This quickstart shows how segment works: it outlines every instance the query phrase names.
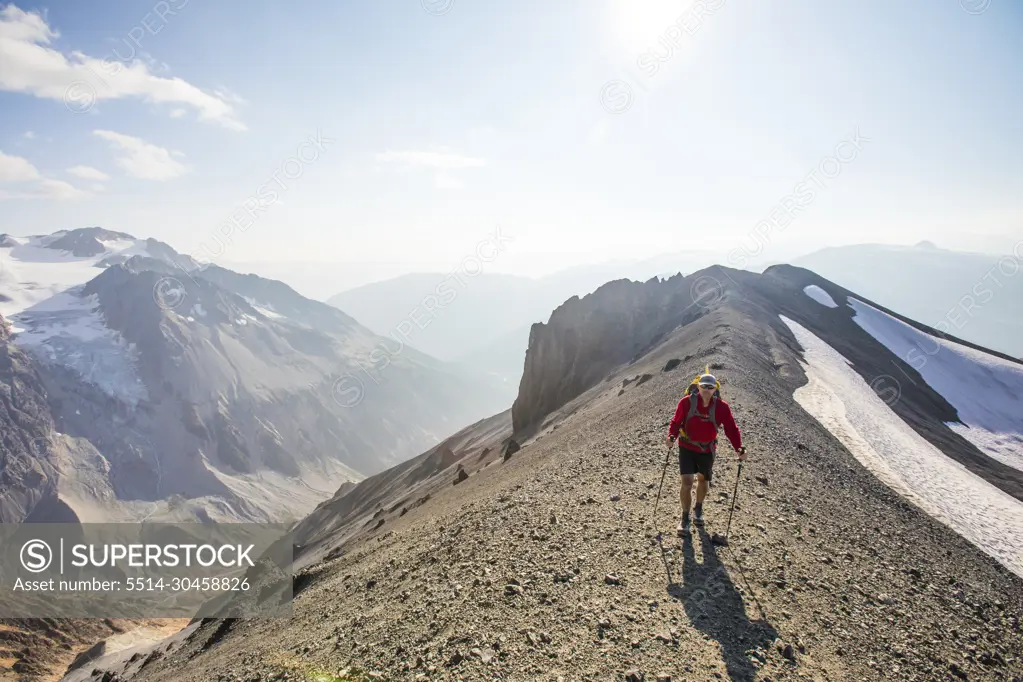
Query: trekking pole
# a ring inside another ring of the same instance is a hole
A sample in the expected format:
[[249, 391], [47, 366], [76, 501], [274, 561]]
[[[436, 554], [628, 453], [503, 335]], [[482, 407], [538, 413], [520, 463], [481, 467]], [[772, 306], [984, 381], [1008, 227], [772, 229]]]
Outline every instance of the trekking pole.
[[730, 532], [730, 526], [735, 506], [738, 486], [741, 474], [743, 463], [741, 460], [738, 464], [737, 475], [732, 497], [732, 502], [728, 519], [725, 536], [714, 534], [711, 539], [712, 543], [723, 546], [728, 546], [728, 536]]
[[670, 457], [672, 447], [669, 443], [666, 453], [665, 461], [659, 486], [653, 516], [653, 520], [657, 534], [659, 540], [661, 537], [661, 533], [657, 525], [656, 515], [660, 497], [667, 468]]

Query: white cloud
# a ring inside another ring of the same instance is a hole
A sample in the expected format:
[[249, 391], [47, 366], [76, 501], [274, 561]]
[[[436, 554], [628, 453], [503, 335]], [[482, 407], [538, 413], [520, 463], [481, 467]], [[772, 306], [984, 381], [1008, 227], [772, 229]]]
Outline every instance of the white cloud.
[[151, 103], [180, 105], [194, 110], [200, 120], [212, 122], [233, 130], [247, 130], [246, 126], [239, 120], [235, 107], [239, 98], [226, 96], [217, 92], [209, 93], [179, 78], [167, 78], [154, 75], [146, 64], [138, 60], [123, 64], [113, 53], [102, 58], [93, 57], [74, 50], [67, 55], [49, 46], [51, 40], [60, 36], [39, 13], [25, 11], [12, 4], [0, 9], [0, 90], [28, 93], [37, 97], [62, 101], [74, 112], [89, 110], [95, 102], [106, 99], [138, 98]]
[[92, 184], [92, 190], [96, 192], [102, 192], [106, 189], [104, 185], [96, 183], [98, 184]]
[[50, 179], [43, 179], [39, 183], [43, 196], [60, 200], [65, 200], [82, 198], [89, 195], [85, 192], [78, 189], [66, 182], [60, 180]]
[[76, 199], [88, 196], [88, 194], [63, 181], [43, 177], [35, 167], [27, 160], [21, 157], [11, 156], [0, 152], [0, 183], [6, 183], [15, 186], [12, 190], [0, 189], [0, 200], [9, 199], [27, 199], [48, 198], [60, 200]]
[[378, 161], [386, 163], [399, 163], [409, 167], [422, 167], [443, 170], [451, 170], [486, 166], [486, 160], [444, 152], [406, 151], [389, 151], [375, 155]]
[[27, 131], [22, 135], [26, 139], [31, 140], [35, 139], [36, 135], [35, 132], [31, 131]]
[[39, 179], [40, 175], [36, 168], [28, 161], [21, 157], [6, 155], [0, 150], [0, 182], [14, 182]]
[[109, 180], [110, 176], [90, 166], [74, 166], [68, 170], [69, 173], [84, 180]]
[[67, 172], [80, 178], [88, 180], [105, 181], [110, 179], [110, 176], [100, 170], [87, 166], [79, 165], [67, 169]]
[[187, 111], [185, 109], [177, 108], [173, 110], [169, 114], [171, 118], [180, 118], [186, 115]]
[[117, 164], [131, 176], [142, 179], [162, 181], [179, 177], [188, 171], [187, 166], [173, 159], [171, 155], [184, 156], [179, 152], [175, 152], [134, 137], [106, 130], [94, 130], [93, 134], [111, 143], [112, 147], [119, 153]]

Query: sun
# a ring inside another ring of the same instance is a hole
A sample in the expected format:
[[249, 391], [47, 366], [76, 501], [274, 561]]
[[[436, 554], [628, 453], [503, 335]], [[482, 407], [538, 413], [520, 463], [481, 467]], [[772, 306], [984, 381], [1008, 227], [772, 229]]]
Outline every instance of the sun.
[[615, 40], [622, 48], [635, 53], [643, 52], [656, 44], [659, 36], [663, 35], [678, 18], [685, 13], [692, 3], [690, 0], [615, 0], [611, 14], [612, 30]]

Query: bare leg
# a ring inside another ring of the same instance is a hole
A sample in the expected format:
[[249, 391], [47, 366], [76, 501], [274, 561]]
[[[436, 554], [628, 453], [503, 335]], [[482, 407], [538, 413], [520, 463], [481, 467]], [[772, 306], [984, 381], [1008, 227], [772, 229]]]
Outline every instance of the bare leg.
[[698, 505], [702, 505], [707, 494], [709, 486], [707, 481], [702, 473], [697, 475], [698, 479], [696, 495], [696, 502]]
[[688, 513], [690, 509], [692, 500], [693, 475], [683, 475], [680, 492], [680, 501], [683, 514], [684, 513]]

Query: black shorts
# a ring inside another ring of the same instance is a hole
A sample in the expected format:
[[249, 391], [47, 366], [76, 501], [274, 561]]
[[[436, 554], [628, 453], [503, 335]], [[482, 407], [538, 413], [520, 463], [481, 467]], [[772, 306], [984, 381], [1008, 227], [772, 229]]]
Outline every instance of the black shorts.
[[708, 482], [712, 480], [712, 473], [714, 458], [714, 453], [701, 453], [690, 450], [679, 445], [679, 465], [680, 475], [689, 475], [702, 474]]

